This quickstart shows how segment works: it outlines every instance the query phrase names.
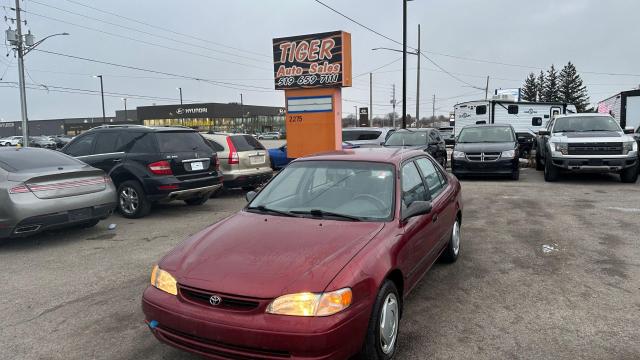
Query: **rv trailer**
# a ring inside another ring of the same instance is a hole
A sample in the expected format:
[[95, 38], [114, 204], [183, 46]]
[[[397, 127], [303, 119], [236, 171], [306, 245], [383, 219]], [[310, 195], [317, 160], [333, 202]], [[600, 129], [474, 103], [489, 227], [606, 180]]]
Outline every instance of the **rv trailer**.
[[609, 114], [616, 119], [622, 128], [631, 128], [638, 129], [640, 126], [640, 89], [637, 90], [623, 91], [598, 103], [598, 112]]
[[498, 95], [491, 99], [487, 100], [470, 101], [456, 104], [454, 107], [455, 127], [455, 131], [456, 137], [464, 126], [479, 124], [509, 124], [513, 126], [516, 131], [530, 130], [535, 132], [545, 127], [548, 121], [554, 116], [564, 114], [577, 112], [575, 106], [570, 104], [557, 102], [517, 102], [513, 97], [504, 95]]

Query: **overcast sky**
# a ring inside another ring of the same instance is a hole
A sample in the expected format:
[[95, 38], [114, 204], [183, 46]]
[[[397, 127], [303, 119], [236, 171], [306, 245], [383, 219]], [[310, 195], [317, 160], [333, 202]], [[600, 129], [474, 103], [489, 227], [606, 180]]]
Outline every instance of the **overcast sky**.
[[[128, 108], [145, 105], [178, 103], [178, 87], [182, 87], [185, 101], [212, 102], [237, 102], [243, 92], [245, 104], [283, 106], [284, 92], [273, 90], [271, 39], [278, 37], [344, 29], [352, 34], [354, 86], [343, 91], [343, 113], [354, 113], [354, 105], [365, 106], [369, 102], [368, 75], [359, 76], [390, 62], [397, 61], [374, 72], [374, 116], [389, 113], [392, 84], [396, 84], [396, 96], [400, 100], [402, 80], [400, 53], [370, 50], [375, 47], [401, 48], [396, 44], [360, 27], [312, 0], [135, 0], [92, 1], [88, 0], [23, 0], [24, 17], [36, 40], [53, 33], [69, 32], [71, 36], [50, 38], [39, 49], [169, 73], [225, 82], [227, 88], [204, 82], [109, 66], [33, 51], [26, 56], [27, 82], [48, 85], [49, 92], [42, 87], [26, 91], [30, 119], [101, 116], [100, 94], [70, 94], [65, 88], [99, 90], [99, 80], [91, 75], [103, 74], [105, 92], [128, 94]], [[535, 1], [415, 0], [409, 3], [409, 45], [416, 46], [417, 24], [422, 26], [422, 48], [435, 62], [467, 83], [484, 88], [486, 75], [491, 76], [490, 89], [519, 87], [528, 73], [555, 64], [558, 68], [571, 60], [583, 76], [593, 103], [618, 92], [640, 85], [640, 29], [638, 22], [640, 0], [539, 0]], [[448, 114], [456, 102], [483, 98], [484, 94], [442, 72], [422, 59], [421, 116], [431, 115], [433, 94], [437, 114]], [[394, 39], [402, 40], [402, 0], [322, 0], [328, 5]], [[17, 60], [11, 55], [0, 60], [0, 74], [5, 73], [0, 86], [0, 119], [6, 121], [19, 120], [19, 92], [10, 82], [17, 82]], [[416, 57], [409, 56], [408, 113], [415, 114], [416, 95], [415, 78]], [[123, 108], [122, 94], [106, 97], [107, 116]], [[441, 54], [518, 65], [511, 66], [459, 59]], [[82, 7], [80, 3], [120, 15], [129, 19]], [[1, 6], [13, 6], [14, 0], [0, 0]], [[586, 72], [628, 74], [623, 76], [595, 74]], [[13, 15], [6, 7], [0, 15]], [[159, 99], [135, 99], [136, 96], [154, 97]], [[163, 29], [193, 36], [186, 37]], [[131, 19], [157, 26], [146, 26]]]

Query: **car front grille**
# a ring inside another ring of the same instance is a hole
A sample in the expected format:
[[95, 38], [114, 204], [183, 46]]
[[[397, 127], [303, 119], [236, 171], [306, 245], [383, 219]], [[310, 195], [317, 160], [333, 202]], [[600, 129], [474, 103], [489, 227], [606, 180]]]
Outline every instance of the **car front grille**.
[[484, 152], [480, 153], [467, 153], [466, 156], [467, 160], [471, 161], [482, 162], [497, 161], [500, 157], [501, 153], [499, 152]]
[[572, 143], [568, 144], [568, 154], [571, 155], [621, 155], [623, 148], [621, 141], [616, 143]]
[[[229, 310], [242, 311], [249, 311], [258, 308], [261, 302], [257, 299], [247, 298], [224, 294], [221, 294], [205, 290], [198, 289], [180, 285], [179, 288], [181, 296], [185, 299], [192, 302], [209, 307]], [[219, 298], [220, 302], [214, 305], [211, 300], [214, 296]]]

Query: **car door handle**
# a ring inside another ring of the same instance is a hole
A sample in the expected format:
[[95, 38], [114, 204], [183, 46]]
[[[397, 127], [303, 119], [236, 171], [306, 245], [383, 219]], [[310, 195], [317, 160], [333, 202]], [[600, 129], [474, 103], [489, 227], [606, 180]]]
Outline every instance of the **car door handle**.
[[122, 159], [113, 159], [114, 164], [115, 163], [119, 163], [122, 162]]
[[432, 221], [433, 223], [437, 222], [438, 218], [438, 214], [437, 213], [432, 216]]

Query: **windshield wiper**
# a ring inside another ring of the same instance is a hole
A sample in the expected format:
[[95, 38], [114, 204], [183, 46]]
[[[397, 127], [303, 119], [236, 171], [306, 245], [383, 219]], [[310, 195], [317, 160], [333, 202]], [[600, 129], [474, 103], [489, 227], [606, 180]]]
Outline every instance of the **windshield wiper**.
[[254, 206], [246, 208], [249, 210], [256, 210], [263, 213], [271, 213], [289, 217], [298, 217], [291, 212], [290, 212], [274, 209], [265, 207], [264, 205], [257, 205], [259, 206]]
[[362, 221], [362, 219], [358, 217], [349, 215], [331, 212], [326, 211], [318, 209], [311, 209], [309, 210], [292, 210], [291, 213], [296, 214], [302, 214], [311, 215], [315, 217], [333, 217], [351, 220], [352, 221]]

